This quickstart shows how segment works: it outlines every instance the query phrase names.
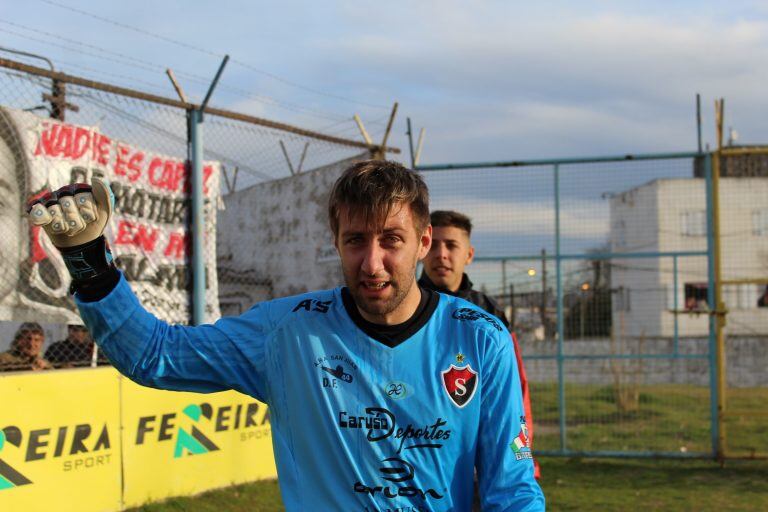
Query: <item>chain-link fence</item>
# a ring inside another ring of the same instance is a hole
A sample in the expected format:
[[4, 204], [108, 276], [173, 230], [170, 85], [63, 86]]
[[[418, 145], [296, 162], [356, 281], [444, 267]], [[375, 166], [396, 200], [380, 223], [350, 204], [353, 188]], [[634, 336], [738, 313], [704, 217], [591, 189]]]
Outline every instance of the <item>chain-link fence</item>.
[[[714, 326], [713, 265], [715, 250], [711, 158], [697, 153], [533, 161], [419, 166], [431, 187], [433, 209], [457, 210], [471, 217], [474, 224], [472, 240], [477, 252], [468, 272], [475, 286], [497, 298], [519, 337], [530, 385], [535, 429], [536, 453], [691, 457], [714, 455], [723, 424], [718, 419], [718, 372]], [[754, 414], [727, 416], [740, 425], [738, 436], [741, 456], [758, 453], [766, 422], [753, 409], [766, 398], [765, 349], [768, 343], [768, 311], [765, 307], [764, 281], [768, 268], [768, 238], [763, 231], [763, 214], [768, 204], [768, 173], [763, 162], [750, 161], [751, 175], [720, 179], [721, 237], [726, 283], [723, 294], [728, 308], [728, 396], [741, 403], [737, 408]]]
[[[116, 200], [116, 215], [107, 231], [117, 263], [145, 305], [160, 317], [172, 322], [189, 323], [192, 309], [191, 235], [188, 112], [194, 105], [3, 60], [0, 69], [0, 188], [5, 188], [0, 206], [0, 267], [0, 352], [5, 351], [0, 366], [8, 370], [29, 370], [52, 367], [95, 366], [104, 362], [80, 321], [68, 290], [69, 277], [61, 259], [44, 235], [27, 224], [24, 211], [27, 200], [42, 192], [99, 175], [109, 178]], [[298, 187], [306, 187], [304, 199], [320, 205], [325, 199], [316, 197], [314, 180], [350, 160], [378, 149], [359, 142], [288, 126], [239, 113], [208, 109], [203, 122], [205, 222], [206, 309], [209, 321], [224, 313], [239, 312], [259, 300], [284, 295], [309, 281], [295, 272], [306, 247], [289, 254], [279, 248], [295, 239], [295, 219], [280, 214], [281, 208], [301, 213]], [[325, 222], [321, 210], [320, 221], [313, 213], [312, 222]]]
[[[706, 456], [725, 444], [736, 457], [764, 453], [766, 377], [768, 242], [768, 175], [765, 151], [729, 148], [720, 181], [711, 179], [713, 158], [698, 153], [420, 167], [430, 187], [433, 209], [456, 210], [471, 216], [476, 257], [467, 271], [475, 286], [498, 299], [520, 339], [531, 385], [537, 452], [559, 454]], [[190, 320], [189, 213], [187, 105], [107, 86], [0, 67], [0, 187], [7, 188], [1, 210], [0, 343], [14, 369], [33, 369], [45, 364], [61, 367], [101, 364], [87, 332], [73, 326], [80, 323], [68, 292], [66, 270], [43, 236], [27, 226], [22, 211], [26, 199], [44, 189], [103, 173], [111, 179], [117, 200], [117, 217], [109, 235], [120, 266], [146, 305], [164, 319], [184, 323]], [[209, 317], [240, 313], [258, 301], [340, 284], [343, 280], [326, 221], [327, 193], [349, 161], [371, 154], [367, 145], [216, 110], [205, 114], [203, 139], [206, 210], [206, 267]], [[722, 308], [716, 308], [714, 265], [718, 244], [722, 253]], [[727, 315], [724, 357], [718, 357], [715, 318]], [[720, 219], [720, 239], [715, 238], [714, 219]], [[719, 212], [712, 197], [715, 187], [720, 194]]]
[[765, 379], [765, 369], [768, 365], [768, 226], [768, 147], [725, 147], [715, 154], [719, 201], [715, 207], [719, 240], [718, 252], [720, 261], [716, 275], [717, 291], [714, 296], [722, 322], [722, 333], [718, 337], [719, 356], [718, 365], [725, 374], [719, 381], [720, 439], [722, 457], [768, 457], [768, 442], [765, 435], [768, 415], [768, 384]]

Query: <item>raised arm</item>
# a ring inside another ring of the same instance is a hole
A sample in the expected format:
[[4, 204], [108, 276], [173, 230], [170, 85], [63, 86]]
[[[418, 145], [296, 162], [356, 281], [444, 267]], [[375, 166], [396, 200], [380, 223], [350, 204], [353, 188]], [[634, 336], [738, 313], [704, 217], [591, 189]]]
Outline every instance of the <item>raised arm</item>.
[[84, 184], [71, 185], [41, 196], [29, 205], [30, 221], [42, 227], [60, 252], [72, 277], [72, 288], [83, 319], [97, 342], [114, 365], [123, 373], [140, 384], [164, 389], [211, 392], [234, 388], [267, 402], [264, 372], [264, 348], [271, 328], [266, 307], [254, 308], [237, 318], [222, 319], [215, 324], [196, 327], [172, 326], [158, 319], [143, 308], [122, 275], [115, 267], [103, 233], [113, 212], [114, 198], [108, 184], [95, 178], [92, 186]]
[[239, 317], [223, 318], [213, 325], [204, 325], [195, 327], [171, 325], [158, 319], [143, 308], [122, 276], [116, 287], [104, 298], [96, 302], [76, 300], [83, 319], [97, 342], [114, 366], [125, 375], [140, 384], [156, 388], [202, 392], [214, 392], [232, 388], [246, 393], [268, 402], [265, 373], [265, 345], [271, 329], [266, 306], [256, 306]]

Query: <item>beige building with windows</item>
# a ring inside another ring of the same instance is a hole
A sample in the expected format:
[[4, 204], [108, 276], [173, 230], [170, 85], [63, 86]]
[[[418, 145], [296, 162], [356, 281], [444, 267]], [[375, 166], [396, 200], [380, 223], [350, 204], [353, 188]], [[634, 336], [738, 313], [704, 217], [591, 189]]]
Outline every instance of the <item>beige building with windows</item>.
[[[618, 336], [673, 337], [675, 330], [675, 315], [678, 318], [678, 335], [701, 337], [708, 334], [707, 271], [707, 254], [700, 256], [681, 256], [677, 258], [675, 279], [675, 259], [671, 257], [614, 259], [611, 277], [613, 326]], [[768, 178], [760, 177], [739, 178], [721, 178], [720, 183], [721, 227], [723, 280], [740, 282], [724, 285], [723, 293], [728, 312], [726, 333], [741, 336], [768, 335], [768, 287], [746, 281], [768, 278]], [[707, 232], [705, 180], [698, 178], [684, 179], [659, 179], [614, 196], [610, 204], [610, 243], [612, 252], [637, 253], [707, 251]]]

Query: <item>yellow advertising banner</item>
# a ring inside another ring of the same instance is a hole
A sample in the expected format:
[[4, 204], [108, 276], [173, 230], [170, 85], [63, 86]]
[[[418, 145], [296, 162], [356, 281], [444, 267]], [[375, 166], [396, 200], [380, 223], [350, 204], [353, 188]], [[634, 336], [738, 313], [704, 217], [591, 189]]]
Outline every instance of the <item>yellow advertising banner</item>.
[[276, 477], [268, 410], [264, 404], [234, 391], [211, 394], [177, 393], [141, 387], [121, 376], [112, 367], [44, 372], [0, 373], [0, 511], [113, 512], [174, 496], [195, 494], [214, 488], [260, 479]]
[[120, 432], [119, 379], [115, 370], [103, 368], [49, 372], [0, 373], [0, 511], [26, 511], [95, 512], [119, 510], [121, 505]]
[[233, 391], [211, 394], [182, 393], [156, 390], [139, 386], [124, 378], [122, 390], [124, 433], [123, 451], [125, 474], [124, 501], [126, 508], [172, 496], [195, 494], [214, 488], [260, 479], [276, 477], [267, 407], [250, 397]]

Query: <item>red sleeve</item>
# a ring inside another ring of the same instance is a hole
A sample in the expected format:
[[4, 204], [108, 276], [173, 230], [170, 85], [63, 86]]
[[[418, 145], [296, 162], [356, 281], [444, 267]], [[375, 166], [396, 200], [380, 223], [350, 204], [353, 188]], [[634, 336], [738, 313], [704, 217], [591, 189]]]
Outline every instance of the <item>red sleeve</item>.
[[[525, 414], [529, 437], [529, 445], [533, 450], [534, 429], [530, 398], [529, 386], [523, 362], [521, 350], [515, 334], [511, 332], [511, 337], [513, 342], [515, 355], [521, 383]], [[534, 475], [538, 481], [540, 478], [540, 468], [537, 460], [534, 459], [535, 472]]]

